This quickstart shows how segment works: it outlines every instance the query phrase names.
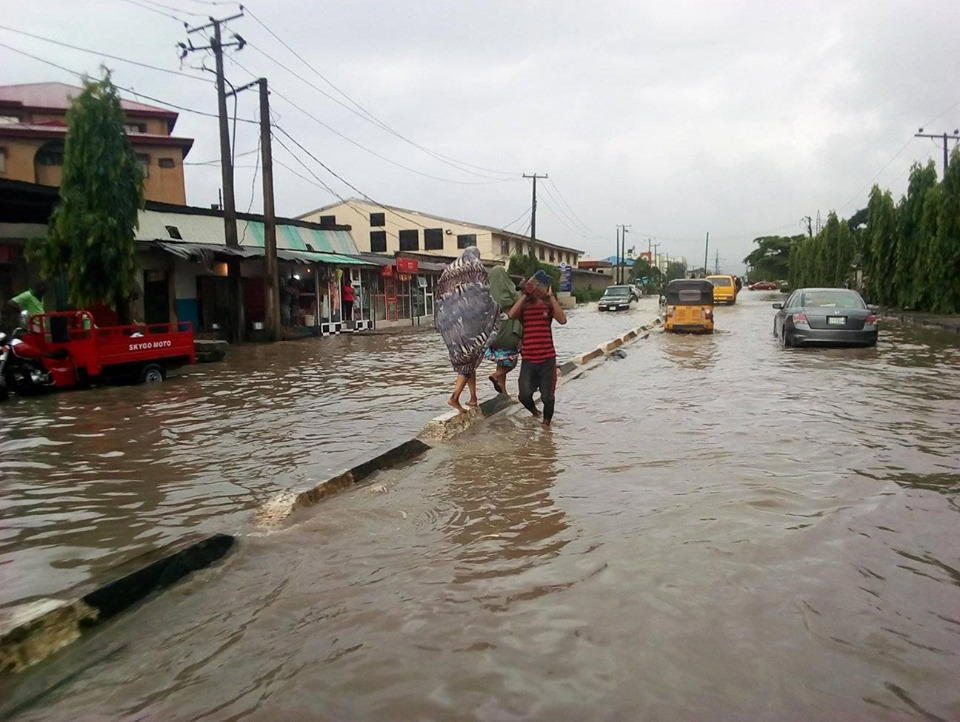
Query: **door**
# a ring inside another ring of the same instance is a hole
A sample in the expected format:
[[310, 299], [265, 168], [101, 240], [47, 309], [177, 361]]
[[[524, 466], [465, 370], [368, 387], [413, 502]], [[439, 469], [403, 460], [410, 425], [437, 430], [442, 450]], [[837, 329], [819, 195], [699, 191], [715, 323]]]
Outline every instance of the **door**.
[[158, 271], [146, 270], [144, 274], [143, 290], [144, 320], [146, 324], [168, 323], [170, 319], [169, 277], [167, 271]]

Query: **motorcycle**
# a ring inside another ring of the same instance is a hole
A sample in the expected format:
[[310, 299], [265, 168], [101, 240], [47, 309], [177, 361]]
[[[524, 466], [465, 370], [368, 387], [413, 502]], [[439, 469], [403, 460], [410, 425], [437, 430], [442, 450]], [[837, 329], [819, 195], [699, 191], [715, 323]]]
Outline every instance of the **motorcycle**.
[[53, 383], [50, 374], [44, 367], [41, 360], [43, 353], [20, 338], [24, 331], [23, 327], [17, 327], [9, 336], [0, 330], [0, 401], [7, 399], [11, 390], [22, 395], [37, 394]]

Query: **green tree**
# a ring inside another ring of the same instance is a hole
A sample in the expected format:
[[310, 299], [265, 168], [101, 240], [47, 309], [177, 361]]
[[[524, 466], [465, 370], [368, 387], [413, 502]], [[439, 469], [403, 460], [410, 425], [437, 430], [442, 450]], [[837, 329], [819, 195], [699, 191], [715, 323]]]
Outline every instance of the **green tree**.
[[932, 276], [936, 274], [939, 261], [937, 257], [937, 243], [940, 207], [943, 190], [943, 185], [939, 183], [926, 189], [923, 198], [919, 235], [922, 240], [918, 249], [914, 265], [914, 294], [915, 302], [917, 310], [930, 310], [933, 306], [938, 291], [932, 284]]
[[892, 285], [891, 281], [895, 268], [896, 211], [890, 191], [882, 191], [875, 184], [871, 191], [868, 206], [867, 237], [865, 243], [870, 248], [865, 268], [867, 293], [873, 303], [887, 304], [893, 301]]
[[31, 246], [31, 257], [38, 262], [44, 275], [50, 278], [65, 276], [68, 299], [76, 308], [102, 303], [116, 307], [123, 321], [129, 321], [128, 299], [133, 289], [136, 270], [135, 231], [138, 225], [138, 211], [143, 205], [143, 172], [125, 133], [123, 112], [117, 91], [107, 71], [101, 80], [84, 79], [84, 90], [74, 99], [66, 117], [68, 127], [59, 202], [52, 215], [47, 236]]
[[910, 170], [907, 193], [901, 200], [897, 207], [897, 233], [895, 259], [894, 290], [895, 297], [892, 301], [902, 308], [916, 308], [921, 294], [923, 281], [915, 272], [918, 254], [922, 253], [926, 245], [933, 241], [932, 237], [925, 237], [923, 230], [923, 214], [924, 202], [928, 189], [936, 185], [938, 181], [935, 164], [931, 159], [925, 167], [915, 163]]
[[748, 281], [790, 279], [791, 255], [791, 249], [803, 239], [803, 235], [790, 237], [784, 236], [766, 236], [755, 238], [752, 242], [758, 246], [743, 260], [751, 269], [748, 275]]
[[932, 290], [930, 310], [937, 313], [953, 313], [960, 312], [960, 152], [955, 148], [952, 152], [945, 176], [940, 186], [942, 190], [939, 199], [935, 240], [931, 247], [927, 265], [927, 282]]
[[836, 258], [835, 285], [839, 287], [852, 287], [851, 273], [856, 253], [854, 234], [846, 220], [838, 221], [835, 258]]
[[559, 267], [542, 262], [533, 256], [523, 253], [516, 253], [510, 257], [508, 264], [508, 272], [512, 275], [517, 275], [527, 279], [534, 275], [539, 270], [543, 270], [549, 275], [552, 281], [553, 290], [557, 292], [559, 285], [560, 271]]
[[671, 280], [685, 278], [687, 267], [685, 263], [677, 261], [672, 262], [668, 262], [666, 272], [665, 282], [669, 282]]

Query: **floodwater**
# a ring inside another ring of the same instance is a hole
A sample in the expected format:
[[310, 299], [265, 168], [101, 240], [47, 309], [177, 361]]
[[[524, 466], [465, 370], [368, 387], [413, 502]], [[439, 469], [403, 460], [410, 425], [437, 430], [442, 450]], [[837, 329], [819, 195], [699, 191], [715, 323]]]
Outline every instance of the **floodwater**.
[[[349, 466], [351, 461], [414, 436], [433, 417], [450, 409], [444, 404], [454, 379], [441, 338], [432, 329], [416, 333], [344, 336], [232, 349], [227, 363], [193, 366], [159, 386], [114, 387], [59, 393], [40, 398], [13, 399], [0, 407], [0, 607], [51, 595], [103, 573], [124, 560], [194, 532], [242, 533], [250, 529], [251, 509], [286, 491], [307, 488]], [[644, 299], [631, 313], [598, 314], [594, 308], [577, 309], [556, 336], [561, 358], [584, 351], [655, 316], [655, 299]], [[480, 398], [495, 394], [481, 374]]]
[[61, 684], [20, 711], [23, 719], [579, 719], [960, 720], [960, 448], [960, 349], [947, 337], [914, 328], [884, 327], [876, 349], [780, 349], [771, 335], [773, 295], [744, 293], [736, 307], [717, 309], [718, 334], [707, 337], [655, 335], [626, 348], [626, 355], [559, 387], [555, 427], [546, 431], [520, 409], [506, 412], [407, 467], [382, 474], [370, 484], [298, 513], [297, 523], [279, 532], [246, 537], [228, 561], [191, 578], [25, 675], [26, 683]]

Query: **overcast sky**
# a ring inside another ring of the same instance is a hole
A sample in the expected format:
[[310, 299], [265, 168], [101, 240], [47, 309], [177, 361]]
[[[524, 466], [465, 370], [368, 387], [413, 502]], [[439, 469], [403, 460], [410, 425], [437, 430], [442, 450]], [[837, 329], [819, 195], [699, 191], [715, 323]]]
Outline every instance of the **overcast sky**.
[[[601, 256], [613, 254], [616, 224], [632, 224], [628, 244], [645, 250], [650, 237], [670, 254], [688, 256], [691, 266], [701, 264], [706, 231], [724, 269], [738, 271], [755, 235], [800, 232], [800, 217], [835, 210], [847, 217], [863, 204], [873, 181], [901, 194], [908, 168], [916, 160], [941, 159], [939, 145], [911, 136], [922, 125], [934, 133], [960, 126], [960, 4], [954, 0], [793, 2], [757, 0], [735, 2], [519, 0], [356, 0], [326, 3], [250, 0], [251, 11], [340, 90], [398, 134], [379, 128], [249, 16], [228, 24], [251, 43], [233, 58], [316, 118], [309, 118], [275, 94], [272, 99], [275, 121], [346, 181], [379, 202], [501, 227], [519, 217], [512, 230], [526, 231], [531, 187], [521, 172], [549, 173], [550, 181], [539, 183], [538, 236]], [[17, 13], [4, 13], [3, 25], [72, 44], [178, 70], [176, 44], [186, 38], [181, 22], [163, 13], [202, 23], [206, 14], [232, 15], [238, 4], [205, 0], [49, 0], [43, 3], [16, 3]], [[104, 59], [118, 84], [161, 100], [214, 113], [214, 87], [206, 83]], [[278, 213], [293, 216], [336, 200], [332, 194], [278, 166], [275, 179]], [[0, 41], [77, 71], [97, 72], [99, 58], [0, 29]], [[0, 47], [1, 83], [76, 81], [69, 73]], [[187, 162], [213, 161], [219, 156], [216, 119], [182, 112], [175, 133], [197, 139]], [[189, 165], [186, 196], [192, 205], [216, 203], [220, 179], [217, 165]], [[259, 177], [251, 200], [257, 154], [237, 155], [237, 208], [260, 211]], [[306, 166], [343, 197], [359, 195], [298, 150]], [[257, 126], [240, 122], [236, 142], [237, 154], [257, 149]], [[256, 93], [241, 94], [239, 116], [257, 119]], [[252, 76], [228, 60], [228, 79], [240, 86]], [[274, 146], [275, 159], [310, 176], [282, 147]], [[183, 70], [212, 78], [198, 69], [204, 54], [188, 57]], [[270, 55], [303, 77], [297, 78], [266, 57]], [[338, 136], [316, 121], [321, 121], [372, 153]]]

